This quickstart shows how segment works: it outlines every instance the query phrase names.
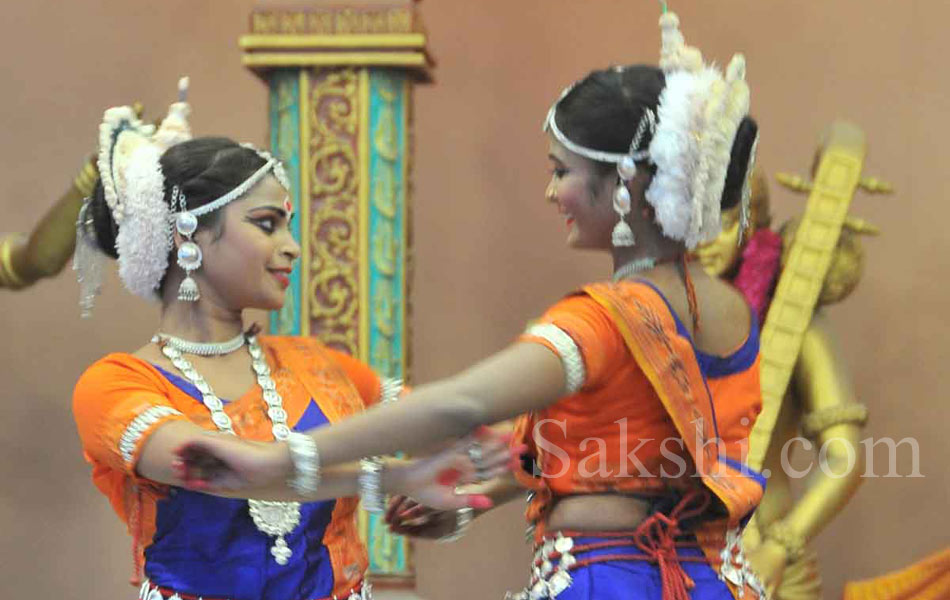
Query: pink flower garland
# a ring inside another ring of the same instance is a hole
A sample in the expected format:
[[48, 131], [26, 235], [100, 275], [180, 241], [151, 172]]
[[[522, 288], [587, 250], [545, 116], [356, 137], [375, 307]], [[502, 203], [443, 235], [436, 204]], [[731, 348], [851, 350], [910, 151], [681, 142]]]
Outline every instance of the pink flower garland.
[[766, 227], [756, 232], [750, 239], [742, 255], [742, 262], [738, 272], [733, 281], [736, 288], [740, 290], [756, 313], [760, 324], [764, 322], [771, 299], [772, 292], [780, 269], [780, 263], [782, 248], [782, 237]]

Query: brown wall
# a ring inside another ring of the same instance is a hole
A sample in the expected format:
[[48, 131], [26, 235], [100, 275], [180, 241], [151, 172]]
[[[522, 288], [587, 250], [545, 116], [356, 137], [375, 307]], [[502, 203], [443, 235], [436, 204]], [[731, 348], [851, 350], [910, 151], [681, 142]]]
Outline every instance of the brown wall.
[[[819, 130], [842, 115], [863, 126], [871, 143], [867, 172], [892, 180], [899, 191], [893, 198], [860, 197], [853, 211], [884, 228], [885, 236], [867, 242], [867, 274], [855, 295], [830, 313], [855, 377], [857, 394], [873, 411], [867, 435], [918, 438], [924, 479], [882, 478], [868, 480], [848, 509], [818, 540], [829, 597], [838, 596], [843, 581], [895, 569], [949, 542], [941, 515], [950, 481], [943, 463], [950, 449], [943, 427], [950, 419], [941, 384], [942, 352], [949, 336], [947, 272], [950, 240], [942, 228], [950, 216], [942, 194], [949, 91], [943, 60], [950, 47], [938, 34], [950, 15], [950, 5], [940, 2], [893, 3], [853, 0], [809, 3], [734, 1], [678, 3], [687, 38], [722, 64], [739, 48], [747, 53], [755, 113], [763, 129], [759, 160], [770, 170], [806, 171]], [[446, 375], [506, 344], [532, 316], [573, 286], [605, 274], [603, 257], [565, 252], [561, 219], [542, 200], [547, 174], [541, 119], [559, 89], [589, 69], [612, 63], [655, 61], [657, 54], [656, 8], [650, 2], [541, 0], [432, 1], [422, 5], [438, 64], [436, 85], [418, 90], [415, 222], [417, 267], [413, 342], [417, 382]], [[94, 144], [100, 111], [115, 103], [141, 99], [153, 112], [165, 108], [179, 73], [192, 75], [195, 130], [262, 142], [267, 134], [263, 85], [242, 69], [235, 39], [244, 31], [252, 0], [200, 0], [61, 2], [6, 3], [0, 112], [6, 144], [0, 145], [0, 230], [26, 230], [57, 196]], [[0, 327], [8, 334], [0, 354], [3, 366], [0, 479], [0, 597], [128, 598], [129, 541], [103, 499], [93, 490], [79, 452], [68, 403], [72, 383], [84, 367], [107, 351], [134, 349], [154, 331], [155, 309], [127, 295], [112, 276], [92, 320], [79, 321], [71, 272], [22, 294], [0, 293]], [[527, 574], [519, 507], [511, 506], [477, 524], [469, 538], [452, 548], [421, 545], [417, 554], [421, 592], [429, 598], [491, 598], [524, 583]], [[802, 201], [773, 188], [773, 208], [781, 219], [801, 211]]]

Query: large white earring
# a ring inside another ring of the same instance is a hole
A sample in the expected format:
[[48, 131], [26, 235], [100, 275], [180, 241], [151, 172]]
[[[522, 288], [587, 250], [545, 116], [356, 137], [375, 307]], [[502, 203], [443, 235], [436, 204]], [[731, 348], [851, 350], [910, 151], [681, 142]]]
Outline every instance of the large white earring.
[[636, 240], [632, 230], [626, 220], [626, 216], [630, 213], [631, 207], [631, 198], [630, 193], [622, 176], [614, 193], [613, 204], [613, 208], [619, 217], [619, 221], [614, 228], [612, 234], [612, 244], [616, 247], [629, 247], [635, 245]]
[[637, 175], [637, 160], [645, 160], [649, 155], [648, 150], [639, 150], [646, 132], [654, 133], [656, 128], [656, 116], [652, 109], [645, 108], [630, 146], [629, 153], [621, 158], [617, 164], [618, 180], [618, 185], [614, 195], [613, 206], [620, 219], [612, 233], [612, 244], [616, 247], [629, 247], [635, 245], [636, 239], [626, 219], [631, 209], [631, 196], [626, 184]]
[[181, 282], [178, 292], [178, 300], [188, 302], [195, 302], [201, 297], [196, 281], [191, 277], [191, 273], [197, 270], [202, 265], [202, 253], [200, 247], [191, 239], [198, 226], [197, 216], [187, 211], [185, 195], [175, 186], [172, 193], [172, 200], [173, 208], [176, 204], [179, 210], [175, 218], [175, 226], [177, 231], [185, 240], [179, 247], [177, 251], [177, 263], [186, 273], [185, 279]]

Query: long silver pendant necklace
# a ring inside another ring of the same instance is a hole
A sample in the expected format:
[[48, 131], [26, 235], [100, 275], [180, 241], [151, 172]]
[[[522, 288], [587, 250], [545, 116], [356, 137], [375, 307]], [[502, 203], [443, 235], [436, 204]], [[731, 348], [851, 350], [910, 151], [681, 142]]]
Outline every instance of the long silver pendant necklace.
[[[263, 533], [276, 539], [270, 551], [277, 565], [286, 565], [293, 554], [284, 538], [299, 525], [301, 518], [300, 503], [268, 501], [248, 499], [249, 513], [257, 529]], [[172, 363], [202, 394], [202, 403], [210, 410], [212, 422], [222, 432], [235, 435], [231, 419], [224, 410], [224, 404], [201, 375], [183, 355], [181, 340], [160, 335], [152, 339], [156, 342], [165, 342], [160, 350]], [[276, 441], [285, 441], [292, 431], [287, 424], [287, 416], [282, 399], [270, 374], [270, 370], [255, 335], [245, 337], [258, 383], [262, 390], [264, 400], [267, 405], [267, 414], [272, 423], [272, 432]], [[245, 344], [243, 334], [239, 345], [235, 340], [221, 344], [201, 344], [187, 341], [189, 350], [199, 350], [191, 354], [220, 355], [232, 352]]]

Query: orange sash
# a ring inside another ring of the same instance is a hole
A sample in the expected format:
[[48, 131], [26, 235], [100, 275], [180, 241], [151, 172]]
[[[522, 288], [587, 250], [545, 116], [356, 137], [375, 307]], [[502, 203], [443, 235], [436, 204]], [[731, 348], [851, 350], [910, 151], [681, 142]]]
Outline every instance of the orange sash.
[[715, 428], [715, 416], [712, 401], [691, 342], [678, 334], [674, 318], [661, 298], [654, 293], [644, 293], [645, 286], [593, 284], [582, 289], [608, 311], [638, 364], [651, 383], [673, 422], [696, 466], [697, 474], [728, 511], [729, 526], [735, 526], [758, 505], [763, 493], [761, 485], [721, 456]]

